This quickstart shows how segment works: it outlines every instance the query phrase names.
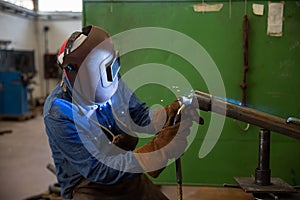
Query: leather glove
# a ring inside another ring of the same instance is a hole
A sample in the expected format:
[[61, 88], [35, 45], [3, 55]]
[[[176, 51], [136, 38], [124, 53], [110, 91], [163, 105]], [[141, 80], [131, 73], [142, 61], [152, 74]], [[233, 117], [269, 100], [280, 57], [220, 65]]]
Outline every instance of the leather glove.
[[[173, 101], [171, 104], [166, 106], [161, 109], [154, 111], [153, 120], [154, 127], [157, 132], [161, 130], [162, 127], [169, 126], [174, 124], [174, 119], [180, 106], [178, 100]], [[204, 118], [200, 117], [196, 110], [198, 107], [196, 103], [195, 102], [197, 101], [192, 101], [194, 102], [190, 105], [186, 105], [186, 108], [182, 111], [187, 114], [186, 115], [187, 118], [192, 120], [201, 125], [204, 124]], [[180, 114], [179, 118], [180, 120], [181, 116]]]
[[[157, 124], [160, 123], [166, 130], [161, 130], [160, 135], [164, 134], [164, 133], [168, 132], [166, 127], [171, 126], [173, 126], [173, 122], [179, 108], [180, 107], [178, 101], [176, 100], [171, 104], [167, 106], [166, 106], [162, 109], [155, 111], [154, 118], [154, 119], [158, 121], [153, 123]], [[126, 151], [133, 151], [135, 148], [138, 142], [138, 137], [132, 136], [128, 134], [120, 134], [116, 136], [113, 139], [112, 143]], [[204, 122], [203, 118], [199, 117], [198, 113], [196, 111], [195, 106], [189, 105], [182, 111], [185, 113], [186, 118], [190, 119], [190, 120], [198, 122], [199, 124], [203, 124]], [[177, 132], [175, 131], [179, 128], [177, 127], [172, 131]], [[164, 114], [167, 114], [167, 118], [168, 119], [164, 120], [166, 115]], [[179, 120], [181, 116], [180, 114], [179, 118]], [[171, 127], [167, 129], [172, 129]], [[166, 121], [165, 123], [163, 122]]]
[[154, 111], [153, 118], [153, 122], [156, 132], [160, 131], [166, 124], [171, 125], [169, 124], [173, 124], [173, 122], [178, 110], [180, 107], [178, 100], [177, 100], [166, 106], [160, 109]]
[[165, 167], [168, 161], [168, 159], [180, 157], [183, 153], [187, 145], [187, 139], [186, 139], [190, 132], [190, 128], [192, 125], [192, 120], [200, 124], [204, 124], [204, 121], [202, 117], [200, 117], [196, 110], [197, 106], [196, 104], [186, 105], [179, 117], [180, 120], [174, 124], [174, 120], [180, 106], [177, 100], [171, 104], [165, 107], [154, 112], [154, 126], [156, 130], [160, 130], [156, 136], [149, 142], [138, 149], [134, 150], [135, 155], [142, 168], [151, 176], [155, 178], [158, 177]]
[[117, 135], [113, 138], [112, 143], [126, 151], [133, 151], [135, 148], [138, 142], [138, 137], [135, 137], [128, 134], [120, 134], [118, 135]]
[[187, 145], [187, 141], [186, 137], [189, 135], [192, 122], [191, 120], [182, 120], [184, 121], [178, 122], [174, 125], [170, 126], [166, 125], [151, 141], [135, 150], [134, 149], [135, 156], [143, 169], [151, 176], [155, 178], [162, 172], [166, 165], [169, 159], [176, 158], [180, 157], [183, 153]]
[[192, 104], [190, 105], [186, 105], [183, 111], [185, 117], [183, 118], [185, 119], [189, 119], [199, 124], [199, 125], [203, 125], [204, 123], [204, 119], [201, 117], [199, 115], [196, 110], [198, 108], [194, 105]]

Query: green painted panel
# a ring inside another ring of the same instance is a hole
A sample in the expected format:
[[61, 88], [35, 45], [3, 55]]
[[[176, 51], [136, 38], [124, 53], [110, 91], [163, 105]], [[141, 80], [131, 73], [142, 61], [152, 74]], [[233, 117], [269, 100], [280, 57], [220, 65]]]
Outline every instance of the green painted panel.
[[[242, 29], [243, 17], [245, 13], [245, 3], [240, 1], [225, 2], [221, 12], [202, 13], [193, 12], [193, 5], [198, 2], [188, 1], [83, 1], [83, 25], [92, 24], [102, 27], [112, 35], [136, 28], [143, 27], [161, 27], [171, 29], [185, 34], [202, 45], [212, 58], [216, 64], [224, 82], [227, 97], [241, 100], [242, 92], [240, 87], [243, 71], [243, 46]], [[267, 1], [258, 1], [265, 6], [265, 15], [257, 16], [252, 13], [252, 1], [247, 2], [247, 13], [250, 25], [249, 34], [249, 70], [247, 74], [247, 102], [257, 109], [285, 118], [292, 116], [300, 117], [300, 78], [300, 3], [295, 1], [286, 1], [284, 7], [283, 37], [271, 37], [267, 35]], [[204, 126], [200, 127], [197, 134], [190, 147], [182, 159], [184, 184], [191, 184], [220, 185], [224, 183], [234, 183], [233, 177], [247, 177], [252, 176], [257, 165], [258, 143], [258, 127], [251, 126], [247, 132], [240, 130], [237, 125], [245, 125], [234, 120], [227, 118], [220, 138], [211, 152], [204, 158], [198, 158], [199, 150], [205, 139], [206, 132], [211, 119], [211, 113], [201, 112], [206, 122]], [[122, 56], [122, 68], [121, 73], [125, 74], [138, 66], [148, 63], [157, 63], [172, 67], [184, 76], [190, 83], [194, 89], [208, 91], [208, 85], [201, 76], [186, 59], [167, 51], [147, 48], [130, 52]], [[273, 177], [279, 177], [293, 185], [300, 185], [300, 142], [275, 133], [271, 137], [271, 168]], [[175, 95], [170, 92], [170, 88], [156, 84], [146, 84], [136, 90], [139, 97], [150, 105], [162, 103], [167, 104], [175, 100]], [[176, 182], [174, 165], [172, 164], [155, 180], [157, 183], [172, 184]], [[138, 81], [141, 77], [138, 73], [134, 80]], [[140, 145], [147, 141], [142, 139]], [[191, 48], [190, 54], [194, 53]]]

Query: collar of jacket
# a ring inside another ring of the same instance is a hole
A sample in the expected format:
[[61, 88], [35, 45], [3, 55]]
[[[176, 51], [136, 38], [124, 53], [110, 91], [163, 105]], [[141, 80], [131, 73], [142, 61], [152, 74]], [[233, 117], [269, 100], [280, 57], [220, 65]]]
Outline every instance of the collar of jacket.
[[63, 75], [60, 85], [63, 91], [68, 93], [71, 97], [72, 101], [72, 103], [76, 105], [79, 109], [82, 114], [88, 116], [86, 115], [91, 115], [94, 111], [100, 107], [104, 107], [108, 104], [107, 103], [111, 105], [111, 100], [109, 100], [106, 102], [102, 104], [91, 104], [83, 99], [77, 92], [73, 91], [73, 89], [70, 83], [66, 77], [67, 76]]

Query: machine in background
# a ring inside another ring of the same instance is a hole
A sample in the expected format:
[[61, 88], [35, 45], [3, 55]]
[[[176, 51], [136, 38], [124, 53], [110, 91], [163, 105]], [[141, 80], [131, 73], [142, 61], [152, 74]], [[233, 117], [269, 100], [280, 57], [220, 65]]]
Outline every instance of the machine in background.
[[34, 61], [34, 51], [8, 50], [0, 50], [0, 118], [8, 118], [25, 119], [34, 117], [34, 115], [29, 109], [29, 97], [32, 93], [32, 89], [28, 86], [33, 83], [33, 79], [36, 74], [36, 71]]

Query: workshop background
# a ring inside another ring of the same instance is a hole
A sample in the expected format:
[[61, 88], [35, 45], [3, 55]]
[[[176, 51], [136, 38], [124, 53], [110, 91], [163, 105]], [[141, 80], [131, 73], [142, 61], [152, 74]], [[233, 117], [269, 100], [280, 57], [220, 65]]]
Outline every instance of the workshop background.
[[[239, 101], [258, 110], [286, 119], [290, 117], [300, 117], [300, 78], [300, 1], [271, 1], [280, 5], [283, 10], [282, 20], [279, 15], [272, 16], [269, 1], [244, 1], [240, 0], [224, 1], [219, 0], [209, 1], [170, 0], [166, 1], [152, 0], [82, 0], [82, 12], [42, 12], [19, 7], [5, 1], [0, 1], [0, 115], [0, 131], [13, 131], [9, 134], [0, 134], [0, 176], [1, 180], [0, 199], [20, 199], [46, 190], [49, 184], [55, 182], [55, 178], [46, 168], [47, 164], [52, 162], [41, 117], [41, 107], [46, 96], [59, 81], [61, 75], [55, 63], [55, 56], [61, 43], [74, 31], [80, 30], [82, 26], [92, 24], [103, 28], [113, 35], [137, 28], [148, 27], [157, 27], [169, 29], [182, 33], [196, 41], [204, 48], [217, 66], [226, 90], [226, 98]], [[183, 184], [189, 186], [219, 186], [236, 184], [234, 177], [253, 177], [258, 164], [259, 128], [227, 117], [220, 137], [212, 150], [203, 158], [199, 156], [200, 147], [204, 142], [212, 114], [201, 110], [206, 125], [199, 127], [197, 134], [190, 147], [182, 158]], [[125, 74], [132, 69], [143, 64], [158, 63], [172, 67], [187, 78], [194, 89], [209, 92], [205, 81], [201, 75], [194, 70], [192, 65], [183, 58], [173, 53], [157, 49], [145, 48], [122, 55], [122, 65], [121, 74]], [[272, 177], [278, 177], [294, 187], [300, 185], [300, 141], [274, 132], [271, 132], [270, 168]], [[166, 104], [173, 101], [175, 97], [168, 88], [154, 84], [149, 84], [135, 90], [139, 97], [151, 106], [162, 102]], [[173, 163], [153, 182], [163, 185], [176, 185], [175, 167]], [[22, 144], [28, 151], [37, 143], [43, 144], [45, 150], [20, 157], [13, 154], [15, 146], [22, 151]], [[248, 47], [246, 54], [249, 69], [245, 72], [245, 31], [243, 25], [246, 14], [248, 21]], [[16, 171], [19, 177], [9, 173], [18, 165], [23, 173], [24, 168], [32, 168], [36, 174], [23, 174]], [[270, 31], [273, 18], [282, 22], [282, 27], [276, 27], [277, 33]], [[37, 132], [26, 135], [22, 126], [36, 126]], [[245, 74], [247, 78], [246, 83], [247, 87], [244, 92], [241, 86]], [[40, 125], [30, 125], [33, 120], [39, 120]], [[21, 180], [14, 183], [8, 179], [12, 178]], [[18, 162], [18, 159], [27, 159], [27, 162]], [[12, 189], [6, 183], [16, 184]], [[16, 193], [22, 191], [19, 196], [8, 193]], [[36, 160], [32, 156], [40, 153]], [[34, 134], [43, 135], [39, 139]], [[243, 91], [247, 98], [243, 99]], [[41, 185], [39, 179], [44, 179]], [[33, 141], [32, 145], [25, 144]], [[37, 5], [39, 1], [32, 1]], [[140, 145], [146, 141], [141, 140]], [[140, 77], [136, 76], [137, 82]]]

